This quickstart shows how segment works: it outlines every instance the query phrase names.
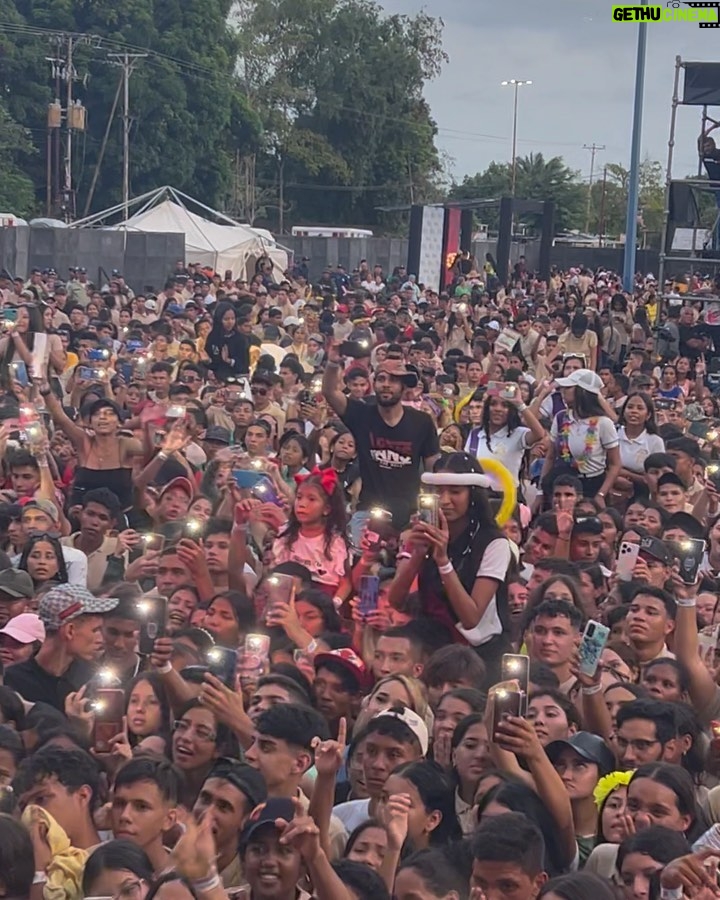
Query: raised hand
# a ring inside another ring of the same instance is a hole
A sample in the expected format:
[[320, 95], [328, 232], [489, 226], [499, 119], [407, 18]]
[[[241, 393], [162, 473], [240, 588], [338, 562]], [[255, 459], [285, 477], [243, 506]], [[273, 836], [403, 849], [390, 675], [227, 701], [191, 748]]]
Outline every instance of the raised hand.
[[402, 847], [407, 836], [409, 814], [412, 807], [412, 800], [408, 794], [394, 794], [389, 797], [386, 803], [381, 805], [379, 818], [387, 833], [389, 849], [399, 851]]
[[318, 775], [336, 776], [343, 764], [345, 756], [347, 729], [347, 721], [344, 717], [339, 720], [337, 740], [322, 741], [318, 738], [313, 739], [315, 765]]
[[172, 867], [180, 874], [192, 882], [205, 880], [216, 871], [217, 850], [212, 830], [213, 818], [211, 812], [206, 812], [201, 821], [197, 824], [191, 813], [179, 807], [176, 814], [183, 833], [171, 852], [171, 859]]

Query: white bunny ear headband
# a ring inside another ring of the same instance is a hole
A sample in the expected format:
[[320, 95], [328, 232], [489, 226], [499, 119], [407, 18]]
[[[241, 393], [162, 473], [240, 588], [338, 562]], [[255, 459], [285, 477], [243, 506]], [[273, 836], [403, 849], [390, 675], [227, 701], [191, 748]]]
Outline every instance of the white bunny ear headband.
[[476, 486], [483, 488], [491, 488], [491, 481], [486, 475], [477, 473], [453, 473], [452, 472], [426, 472], [422, 474], [421, 479], [422, 484], [433, 486], [465, 486], [469, 487]]

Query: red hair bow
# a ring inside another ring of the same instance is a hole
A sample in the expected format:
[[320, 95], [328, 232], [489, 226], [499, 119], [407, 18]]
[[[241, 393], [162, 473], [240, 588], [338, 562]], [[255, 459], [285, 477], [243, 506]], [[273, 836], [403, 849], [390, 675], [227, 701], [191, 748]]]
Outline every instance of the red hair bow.
[[328, 497], [332, 495], [338, 483], [338, 476], [336, 471], [333, 467], [322, 469], [316, 466], [308, 475], [295, 475], [295, 482], [299, 485], [310, 478], [317, 478]]

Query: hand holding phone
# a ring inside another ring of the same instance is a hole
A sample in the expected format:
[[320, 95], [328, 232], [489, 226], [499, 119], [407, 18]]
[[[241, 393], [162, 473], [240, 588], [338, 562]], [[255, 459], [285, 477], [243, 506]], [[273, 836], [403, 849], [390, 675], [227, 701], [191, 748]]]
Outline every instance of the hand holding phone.
[[379, 585], [380, 581], [379, 576], [373, 575], [362, 575], [360, 581], [358, 611], [363, 617], [367, 617], [371, 613], [376, 611], [378, 607], [379, 591]]
[[268, 635], [260, 634], [247, 634], [243, 647], [240, 653], [239, 672], [240, 681], [243, 687], [256, 683], [266, 670], [269, 664], [270, 639]]
[[519, 717], [521, 714], [522, 696], [520, 691], [515, 691], [500, 689], [494, 692], [493, 720], [491, 740], [495, 741], [499, 727], [504, 720], [510, 717]]
[[278, 573], [269, 575], [265, 584], [267, 596], [267, 601], [265, 613], [266, 617], [272, 614], [273, 610], [279, 607], [283, 608], [293, 602], [295, 591], [295, 583], [292, 576]]
[[435, 493], [423, 493], [418, 494], [418, 514], [420, 521], [436, 528], [440, 527], [440, 518], [439, 495]]
[[639, 543], [624, 541], [620, 544], [618, 552], [615, 573], [620, 581], [628, 582], [632, 579], [632, 575], [637, 561], [640, 549]]
[[115, 688], [100, 688], [95, 692], [95, 696], [91, 703], [91, 707], [94, 714], [93, 743], [95, 751], [101, 753], [107, 753], [111, 751], [111, 740], [123, 731], [123, 719], [125, 711], [125, 694], [123, 690]]
[[579, 648], [579, 669], [581, 673], [590, 677], [594, 677], [600, 662], [601, 656], [610, 634], [610, 629], [601, 623], [591, 619], [586, 624]]
[[208, 650], [206, 655], [209, 672], [214, 675], [225, 684], [228, 688], [234, 688], [235, 684], [238, 655], [237, 650], [216, 645]]
[[504, 654], [501, 663], [501, 681], [516, 681], [518, 685], [518, 689], [522, 696], [521, 705], [521, 715], [526, 714], [526, 710], [529, 692], [529, 676], [530, 660], [528, 655], [524, 654]]
[[155, 641], [159, 638], [165, 637], [166, 633], [167, 611], [167, 598], [145, 595], [137, 602], [136, 606], [140, 620], [140, 629], [138, 646], [139, 652], [142, 656], [148, 656], [152, 654]]

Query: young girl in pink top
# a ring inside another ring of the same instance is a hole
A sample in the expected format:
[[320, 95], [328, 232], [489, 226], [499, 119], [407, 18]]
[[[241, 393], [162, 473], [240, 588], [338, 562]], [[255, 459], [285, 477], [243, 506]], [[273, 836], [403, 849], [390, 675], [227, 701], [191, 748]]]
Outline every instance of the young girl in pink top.
[[348, 573], [349, 550], [346, 535], [347, 520], [343, 492], [334, 469], [320, 470], [316, 467], [308, 476], [295, 476], [298, 485], [287, 525], [278, 538], [273, 551], [273, 566], [289, 561], [300, 563], [311, 572], [313, 583], [332, 597], [344, 597], [350, 584]]

